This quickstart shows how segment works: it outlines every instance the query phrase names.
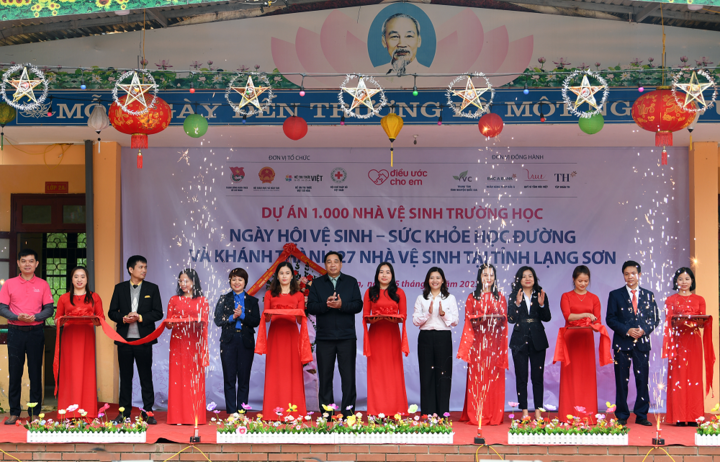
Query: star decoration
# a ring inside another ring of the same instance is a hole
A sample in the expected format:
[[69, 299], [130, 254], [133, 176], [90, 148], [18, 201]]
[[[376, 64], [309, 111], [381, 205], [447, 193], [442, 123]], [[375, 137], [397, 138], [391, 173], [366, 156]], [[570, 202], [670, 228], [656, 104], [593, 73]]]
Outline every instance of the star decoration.
[[696, 72], [694, 70], [688, 83], [682, 84], [678, 83], [675, 85], [686, 93], [684, 104], [682, 105], [684, 109], [693, 101], [697, 101], [702, 108], [706, 108], [707, 104], [703, 95], [703, 91], [712, 86], [712, 82], [703, 83], [699, 83]]
[[462, 111], [471, 104], [477, 107], [480, 111], [484, 110], [482, 103], [479, 99], [481, 95], [490, 90], [489, 86], [484, 88], [476, 89], [472, 81], [472, 77], [468, 77], [465, 90], [463, 91], [459, 91], [453, 90], [452, 93], [457, 96], [461, 97], [463, 100], [460, 111]]
[[144, 94], [155, 86], [152, 84], [141, 84], [137, 72], [134, 72], [132, 80], [130, 84], [118, 84], [118, 86], [128, 94], [125, 102], [124, 107], [128, 107], [133, 101], [138, 101], [143, 107], [145, 111], [149, 108]]
[[361, 77], [356, 88], [341, 87], [341, 90], [349, 94], [353, 97], [353, 101], [349, 109], [351, 111], [360, 106], [363, 105], [367, 107], [373, 112], [374, 108], [372, 97], [381, 91], [380, 89], [368, 89], [362, 77]]
[[9, 82], [16, 90], [13, 96], [13, 102], [17, 102], [24, 96], [25, 96], [37, 104], [37, 100], [34, 93], [34, 88], [41, 84], [44, 80], [40, 79], [30, 79], [28, 75], [27, 67], [24, 66], [20, 79], [10, 80]]
[[249, 104], [251, 104], [257, 108], [261, 109], [258, 98], [261, 94], [270, 89], [269, 85], [266, 87], [260, 86], [256, 87], [253, 82], [251, 76], [248, 76], [247, 82], [245, 87], [231, 87], [231, 89], [239, 93], [242, 97], [242, 101], [237, 105], [238, 109], [242, 108]]
[[595, 96], [596, 93], [604, 88], [604, 86], [590, 86], [587, 74], [583, 76], [581, 86], [568, 87], [571, 91], [577, 95], [575, 103], [575, 108], [577, 108], [584, 103], [586, 103], [595, 109], [599, 110]]

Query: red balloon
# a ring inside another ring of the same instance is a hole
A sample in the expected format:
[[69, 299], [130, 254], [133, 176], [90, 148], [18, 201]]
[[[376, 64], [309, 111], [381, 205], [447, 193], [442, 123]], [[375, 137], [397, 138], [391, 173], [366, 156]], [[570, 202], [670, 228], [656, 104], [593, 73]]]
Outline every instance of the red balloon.
[[502, 118], [498, 115], [494, 113], [488, 113], [480, 118], [478, 125], [480, 131], [482, 135], [489, 138], [493, 138], [497, 136], [502, 132], [504, 125]]
[[301, 139], [307, 134], [308, 130], [308, 126], [306, 121], [301, 117], [296, 116], [292, 116], [287, 118], [283, 124], [283, 130], [286, 136], [291, 139], [296, 141]]

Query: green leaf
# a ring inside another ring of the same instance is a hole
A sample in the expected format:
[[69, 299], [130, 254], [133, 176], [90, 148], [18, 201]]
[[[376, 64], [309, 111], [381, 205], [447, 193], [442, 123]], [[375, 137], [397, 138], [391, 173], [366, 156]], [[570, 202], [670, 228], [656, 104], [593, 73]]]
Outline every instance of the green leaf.
[[467, 175], [468, 171], [467, 170], [461, 173], [460, 174], [460, 178], [465, 178]]
[[460, 177], [458, 176], [453, 176], [454, 179], [459, 181], [460, 179]]

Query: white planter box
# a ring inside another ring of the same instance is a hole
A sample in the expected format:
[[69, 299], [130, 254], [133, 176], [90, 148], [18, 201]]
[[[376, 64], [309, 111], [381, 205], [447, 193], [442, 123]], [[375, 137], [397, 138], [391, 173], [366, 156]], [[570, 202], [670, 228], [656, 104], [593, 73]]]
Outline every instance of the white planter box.
[[248, 433], [242, 434], [217, 432], [217, 444], [247, 443], [262, 444], [453, 444], [454, 433], [448, 434], [284, 434], [280, 433], [276, 434]]
[[138, 433], [73, 433], [51, 432], [27, 432], [27, 443], [146, 443], [146, 432]]
[[695, 432], [695, 446], [720, 446], [720, 435], [702, 435]]
[[[585, 435], [561, 434], [553, 434], [549, 435], [543, 434], [516, 434], [508, 433], [508, 445], [598, 445], [607, 446], [628, 445], [628, 434], [622, 435], [599, 435], [595, 434]], [[718, 442], [705, 445], [720, 445], [720, 436], [718, 436]], [[702, 445], [697, 443], [699, 435], [696, 434], [696, 445]]]

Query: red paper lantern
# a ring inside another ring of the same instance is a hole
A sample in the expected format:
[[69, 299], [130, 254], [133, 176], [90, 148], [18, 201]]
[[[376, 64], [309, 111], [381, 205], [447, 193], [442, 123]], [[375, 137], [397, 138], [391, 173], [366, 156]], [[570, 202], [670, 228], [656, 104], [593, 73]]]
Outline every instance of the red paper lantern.
[[[108, 115], [113, 127], [122, 133], [131, 135], [131, 148], [136, 148], [139, 150], [137, 164], [138, 168], [142, 168], [142, 156], [141, 149], [148, 148], [148, 135], [159, 133], [168, 127], [172, 117], [172, 112], [170, 107], [165, 101], [158, 97], [149, 96], [146, 101], [149, 107], [155, 97], [154, 105], [145, 113], [138, 115], [134, 115], [124, 112], [118, 103], [113, 103], [110, 107]], [[128, 109], [132, 111], [138, 111], [142, 109], [141, 102], [134, 101], [128, 105]], [[120, 103], [124, 104], [127, 95], [119, 98]]]
[[291, 116], [286, 119], [283, 124], [283, 130], [286, 136], [291, 139], [296, 141], [301, 139], [307, 134], [308, 130], [308, 126], [306, 121], [301, 117], [295, 116]]
[[[673, 146], [673, 132], [687, 128], [692, 122], [695, 116], [694, 112], [684, 110], [676, 101], [669, 87], [659, 87], [654, 91], [643, 94], [634, 103], [632, 109], [632, 117], [638, 126], [648, 131], [655, 132], [655, 146]], [[663, 149], [662, 165], [667, 165], [667, 154]], [[692, 101], [692, 108], [696, 107]]]
[[502, 132], [504, 125], [502, 118], [498, 115], [494, 113], [487, 113], [479, 119], [478, 126], [479, 130], [484, 137], [493, 138], [497, 136]]

